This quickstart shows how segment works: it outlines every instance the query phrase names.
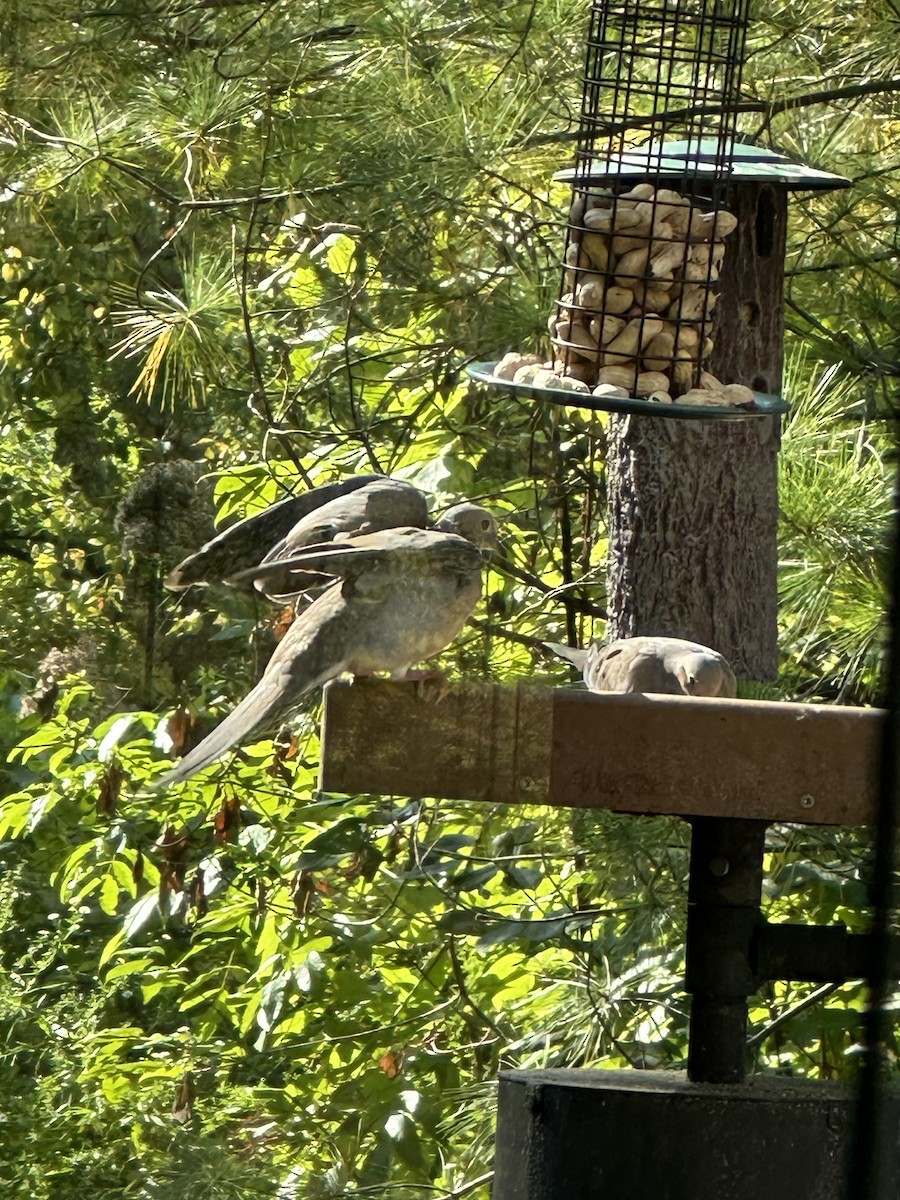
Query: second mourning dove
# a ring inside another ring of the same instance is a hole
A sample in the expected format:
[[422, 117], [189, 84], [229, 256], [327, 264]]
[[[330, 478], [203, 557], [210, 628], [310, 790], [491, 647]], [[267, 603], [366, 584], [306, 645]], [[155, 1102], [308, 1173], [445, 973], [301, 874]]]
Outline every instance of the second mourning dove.
[[270, 568], [252, 579], [255, 587], [273, 600], [285, 600], [294, 595], [301, 587], [325, 581], [314, 576], [298, 582], [283, 570], [279, 571], [275, 565], [290, 558], [308, 546], [344, 540], [349, 536], [402, 527], [426, 528], [429, 518], [426, 498], [417, 488], [405, 482], [385, 477], [374, 477], [349, 493], [333, 498], [305, 515], [260, 558], [258, 566]]
[[283, 539], [303, 519], [323, 506], [383, 478], [376, 475], [360, 475], [289, 497], [229, 526], [176, 566], [166, 578], [166, 586], [172, 590], [183, 590], [195, 584], [215, 583], [257, 565], [268, 549]]
[[647, 636], [616, 640], [606, 645], [593, 642], [587, 650], [554, 643], [547, 643], [548, 648], [580, 669], [589, 690], [597, 692], [678, 694], [711, 697], [735, 697], [737, 692], [736, 680], [732, 668], [723, 656], [706, 646], [679, 638]]
[[339, 578], [295, 619], [269, 660], [261, 680], [216, 729], [159, 781], [159, 787], [186, 780], [263, 726], [270, 726], [288, 714], [304, 693], [345, 672], [361, 676], [383, 671], [401, 679], [412, 665], [443, 650], [459, 632], [480, 597], [484, 551], [496, 547], [496, 525], [491, 512], [467, 503], [452, 511], [444, 521], [459, 532], [402, 528], [351, 536], [342, 541], [303, 549], [290, 562], [293, 566]]

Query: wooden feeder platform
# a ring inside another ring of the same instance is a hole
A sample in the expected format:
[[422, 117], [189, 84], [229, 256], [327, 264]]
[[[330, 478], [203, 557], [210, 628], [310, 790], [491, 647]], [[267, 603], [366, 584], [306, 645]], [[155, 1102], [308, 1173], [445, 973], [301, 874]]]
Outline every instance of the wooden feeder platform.
[[321, 787], [324, 792], [379, 794], [606, 809], [622, 813], [741, 818], [764, 821], [854, 826], [870, 824], [875, 813], [876, 769], [883, 716], [880, 710], [774, 702], [653, 695], [599, 694], [564, 688], [467, 684], [452, 686], [438, 704], [419, 698], [415, 685], [359, 680], [352, 684], [332, 683], [325, 690]]
[[[415, 685], [361, 680], [325, 688], [321, 781], [324, 792], [604, 809], [620, 813], [679, 815], [692, 823], [686, 950], [686, 990], [692, 998], [687, 1072], [533, 1070], [501, 1072], [494, 1200], [760, 1200], [845, 1200], [844, 1184], [857, 1108], [853, 1091], [809, 1080], [745, 1079], [748, 1000], [768, 980], [841, 982], [866, 976], [871, 953], [870, 935], [851, 933], [842, 925], [768, 924], [761, 911], [765, 827], [773, 822], [863, 826], [876, 820], [877, 772], [886, 715], [879, 709], [656, 695], [595, 694], [568, 688], [466, 684], [451, 687], [437, 703], [421, 698]], [[877, 1188], [864, 1200], [896, 1200], [900, 1188], [900, 1090], [885, 1091], [879, 1111], [886, 1145]], [[890, 973], [900, 978], [900, 943], [891, 948]]]

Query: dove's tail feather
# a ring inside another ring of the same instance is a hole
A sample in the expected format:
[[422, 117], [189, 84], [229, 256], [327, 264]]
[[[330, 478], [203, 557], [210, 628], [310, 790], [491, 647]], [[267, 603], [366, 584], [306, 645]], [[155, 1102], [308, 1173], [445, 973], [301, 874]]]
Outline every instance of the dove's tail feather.
[[568, 661], [579, 670], [583, 670], [586, 662], [588, 651], [580, 648], [574, 647], [564, 644], [552, 642], [544, 642], [544, 646], [558, 656]]
[[345, 663], [340, 655], [335, 655], [328, 639], [320, 636], [341, 597], [327, 593], [297, 619], [277, 647], [260, 681], [212, 732], [156, 783], [156, 788], [163, 788], [187, 779], [211, 764], [227, 751], [260, 729], [271, 727], [289, 713], [302, 695], [345, 671]]
[[284, 705], [275, 688], [267, 687], [264, 694], [259, 694], [264, 682], [262, 680], [223, 721], [170, 771], [157, 782], [156, 787], [162, 788], [184, 781], [213, 763], [223, 754], [243, 740], [257, 728], [274, 720]]

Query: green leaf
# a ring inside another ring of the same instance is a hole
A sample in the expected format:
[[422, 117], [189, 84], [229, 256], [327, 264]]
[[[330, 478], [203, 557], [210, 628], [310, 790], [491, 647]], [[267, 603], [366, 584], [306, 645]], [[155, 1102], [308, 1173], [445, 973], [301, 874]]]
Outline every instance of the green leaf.
[[158, 897], [156, 893], [148, 893], [134, 904], [127, 914], [123, 927], [123, 935], [126, 940], [130, 940], [135, 937], [146, 928], [149, 924], [160, 916]]
[[349, 277], [353, 266], [356, 247], [352, 239], [344, 233], [327, 235], [324, 243], [326, 247], [325, 258], [329, 269], [332, 273], [345, 280]]

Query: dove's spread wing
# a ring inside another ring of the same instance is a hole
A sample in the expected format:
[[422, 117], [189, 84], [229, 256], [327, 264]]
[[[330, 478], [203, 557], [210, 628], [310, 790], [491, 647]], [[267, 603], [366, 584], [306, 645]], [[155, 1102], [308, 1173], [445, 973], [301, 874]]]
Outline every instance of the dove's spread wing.
[[354, 536], [340, 543], [308, 548], [294, 557], [305, 566], [340, 578], [295, 620], [273, 654], [259, 683], [208, 737], [159, 782], [160, 787], [189, 778], [259, 728], [284, 716], [305, 692], [346, 671], [359, 675], [388, 670], [394, 674], [442, 650], [457, 634], [480, 597], [483, 556], [477, 548], [463, 538], [433, 530], [408, 528]]
[[282, 500], [266, 509], [231, 525], [175, 567], [166, 579], [166, 586], [173, 590], [180, 590], [199, 583], [215, 583], [235, 575], [257, 564], [267, 549], [285, 537], [300, 520], [322, 506], [380, 479], [375, 475], [361, 475], [316, 488], [308, 492]]
[[258, 589], [273, 598], [284, 599], [321, 581], [307, 575], [293, 574], [298, 568], [289, 568], [284, 563], [307, 547], [370, 532], [408, 526], [423, 528], [429, 519], [425, 496], [410, 484], [390, 479], [376, 479], [348, 495], [336, 498], [303, 518], [265, 554], [256, 573], [248, 573]]

